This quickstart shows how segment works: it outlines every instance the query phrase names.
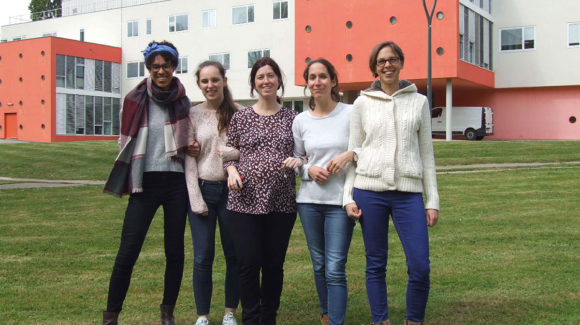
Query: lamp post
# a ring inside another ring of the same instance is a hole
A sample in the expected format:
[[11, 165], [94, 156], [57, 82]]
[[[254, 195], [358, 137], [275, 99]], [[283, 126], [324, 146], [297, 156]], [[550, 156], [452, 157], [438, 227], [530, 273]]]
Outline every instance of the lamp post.
[[429, 108], [432, 109], [433, 105], [432, 104], [432, 59], [431, 30], [432, 20], [436, 5], [437, 1], [438, 0], [434, 0], [433, 6], [430, 13], [427, 8], [426, 1], [427, 0], [423, 0], [423, 4], [428, 24], [428, 64], [427, 71], [428, 69], [427, 85], [427, 96], [429, 104]]

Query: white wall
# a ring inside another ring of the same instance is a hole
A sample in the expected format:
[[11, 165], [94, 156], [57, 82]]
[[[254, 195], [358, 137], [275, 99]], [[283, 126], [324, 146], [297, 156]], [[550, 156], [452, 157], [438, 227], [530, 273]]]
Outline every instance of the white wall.
[[[575, 85], [580, 84], [580, 48], [569, 48], [567, 40], [567, 23], [580, 21], [580, 0], [561, 0], [549, 2], [540, 0], [497, 0], [492, 2], [492, 12], [495, 19], [494, 30], [494, 59], [495, 83], [497, 88], [531, 87]], [[535, 26], [536, 32], [535, 49], [531, 50], [500, 52], [500, 28]]]
[[[85, 31], [85, 41], [120, 47], [122, 47], [122, 65], [121, 94], [125, 96], [142, 78], [126, 78], [127, 62], [144, 61], [141, 52], [151, 40], [167, 40], [175, 44], [182, 56], [187, 56], [189, 73], [177, 75], [186, 86], [188, 95], [192, 101], [204, 100], [195, 82], [194, 72], [199, 63], [208, 59], [209, 54], [226, 52], [230, 54], [230, 70], [227, 71], [228, 83], [235, 99], [243, 101], [252, 100], [248, 80], [250, 69], [247, 62], [249, 50], [270, 49], [270, 56], [278, 62], [285, 75], [286, 89], [284, 99], [304, 99], [303, 88], [294, 86], [294, 0], [288, 0], [288, 19], [272, 20], [273, 0], [171, 0], [146, 4], [62, 17], [54, 19], [6, 26], [2, 27], [2, 37], [9, 40], [23, 35], [27, 38], [41, 37], [45, 33], [55, 33], [59, 37], [79, 40], [79, 32], [82, 27]], [[232, 25], [232, 7], [254, 4], [254, 23]], [[188, 14], [188, 31], [170, 32], [168, 25], [169, 15]], [[216, 29], [202, 29], [202, 10], [215, 9], [217, 17]], [[138, 21], [140, 34], [136, 37], [127, 37], [127, 21]], [[152, 35], [146, 35], [146, 19], [152, 19]]]
[[[270, 49], [270, 56], [278, 62], [286, 77], [285, 83], [286, 87], [285, 98], [300, 98], [304, 97], [301, 87], [294, 87], [294, 0], [289, 1], [289, 19], [274, 21], [272, 17], [272, 0], [249, 0], [209, 1], [175, 0], [123, 9], [123, 49], [124, 77], [127, 62], [143, 61], [141, 52], [151, 40], [168, 40], [177, 46], [181, 56], [187, 56], [189, 73], [185, 75], [177, 75], [186, 86], [188, 95], [194, 101], [200, 101], [204, 98], [195, 83], [194, 73], [198, 64], [207, 59], [212, 54], [225, 52], [230, 54], [230, 70], [227, 71], [228, 83], [236, 100], [251, 100], [248, 79], [250, 70], [247, 66], [248, 51], [258, 49]], [[232, 25], [232, 7], [254, 4], [254, 23]], [[189, 30], [169, 33], [168, 22], [169, 16], [187, 14]], [[216, 9], [216, 29], [202, 29], [202, 10]], [[127, 21], [135, 20], [139, 22], [139, 37], [127, 37]], [[141, 78], [126, 79], [123, 91], [125, 93], [137, 84]], [[146, 19], [152, 19], [152, 35], [145, 35]]]
[[121, 9], [102, 11], [87, 14], [70, 16], [17, 24], [2, 26], [2, 38], [10, 41], [14, 38], [23, 36], [27, 39], [42, 37], [44, 34], [53, 33], [58, 37], [76, 40], [80, 40], [80, 30], [84, 28], [85, 42], [97, 43], [112, 46], [120, 47], [122, 43], [122, 36], [119, 31], [121, 24]]

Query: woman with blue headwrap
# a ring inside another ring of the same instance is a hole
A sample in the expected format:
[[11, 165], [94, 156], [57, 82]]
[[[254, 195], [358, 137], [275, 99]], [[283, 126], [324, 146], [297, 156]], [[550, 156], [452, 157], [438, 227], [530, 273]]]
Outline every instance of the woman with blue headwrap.
[[117, 196], [130, 195], [123, 226], [120, 245], [110, 280], [107, 307], [103, 314], [103, 324], [116, 324], [130, 283], [132, 272], [152, 220], [158, 208], [163, 205], [164, 215], [164, 237], [166, 264], [163, 299], [161, 305], [161, 320], [163, 325], [175, 324], [173, 312], [180, 288], [184, 265], [184, 234], [189, 203], [184, 170], [184, 155], [188, 146], [188, 141], [192, 136], [192, 128], [189, 119], [190, 102], [180, 81], [173, 74], [178, 64], [178, 51], [172, 43], [165, 42], [151, 42], [143, 52], [146, 66], [151, 75], [139, 83], [124, 99], [121, 124], [120, 151], [103, 191]]

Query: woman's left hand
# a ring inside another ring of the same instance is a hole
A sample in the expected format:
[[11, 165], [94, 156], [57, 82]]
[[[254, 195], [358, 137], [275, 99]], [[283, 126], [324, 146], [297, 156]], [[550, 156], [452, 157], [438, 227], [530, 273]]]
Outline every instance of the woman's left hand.
[[426, 215], [427, 225], [431, 227], [435, 226], [438, 220], [438, 210], [434, 209], [426, 209]]
[[326, 169], [331, 173], [334, 174], [338, 174], [348, 163], [352, 161], [354, 155], [354, 151], [346, 151], [331, 159], [329, 163], [326, 165]]
[[289, 157], [283, 161], [282, 168], [287, 168], [292, 169], [300, 167], [303, 165], [303, 161], [301, 158]]

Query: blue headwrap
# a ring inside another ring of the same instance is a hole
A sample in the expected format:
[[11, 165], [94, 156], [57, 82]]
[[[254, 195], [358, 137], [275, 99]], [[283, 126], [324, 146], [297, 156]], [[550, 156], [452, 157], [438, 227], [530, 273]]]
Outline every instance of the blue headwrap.
[[166, 45], [161, 45], [155, 42], [154, 42], [144, 50], [141, 52], [144, 54], [145, 62], [151, 54], [158, 52], [168, 52], [172, 55], [178, 60], [179, 59], [177, 51], [171, 47]]

